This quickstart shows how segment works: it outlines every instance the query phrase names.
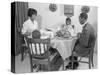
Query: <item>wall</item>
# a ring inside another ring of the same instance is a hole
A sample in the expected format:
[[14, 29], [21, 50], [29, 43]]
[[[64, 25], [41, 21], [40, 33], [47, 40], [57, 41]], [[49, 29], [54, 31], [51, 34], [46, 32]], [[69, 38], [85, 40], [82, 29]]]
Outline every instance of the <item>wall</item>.
[[[64, 16], [63, 12], [64, 14], [63, 10], [64, 11], [63, 9], [63, 5], [59, 4], [57, 4], [57, 8], [58, 8], [56, 12], [51, 12], [49, 9], [49, 4], [45, 3], [29, 3], [29, 8], [34, 8], [38, 11], [38, 15], [37, 19], [40, 27], [43, 28], [48, 28], [55, 29], [60, 25], [66, 22], [65, 21], [66, 16]], [[74, 16], [72, 18], [72, 24], [74, 24], [76, 28], [76, 32], [77, 32], [81, 31], [81, 27], [78, 20], [78, 17], [81, 11], [80, 12], [81, 6], [75, 6], [74, 11]], [[96, 30], [97, 26], [97, 8], [95, 7], [90, 7], [90, 12], [88, 13], [89, 17], [89, 21], [93, 26], [95, 29], [96, 31], [97, 29]]]
[[38, 15], [38, 20], [39, 18], [38, 22], [39, 21], [41, 17], [41, 22], [39, 22], [39, 26], [41, 26], [43, 28], [49, 28], [53, 29], [51, 28], [56, 29], [57, 26], [58, 28], [58, 25], [61, 25], [59, 24], [64, 23], [65, 17], [66, 16], [62, 16], [64, 15], [60, 12], [60, 8], [63, 6], [57, 5], [58, 8], [56, 12], [53, 12], [49, 11], [49, 4], [33, 3], [35, 4], [32, 3], [29, 3], [29, 8], [33, 8], [37, 9], [39, 17]]

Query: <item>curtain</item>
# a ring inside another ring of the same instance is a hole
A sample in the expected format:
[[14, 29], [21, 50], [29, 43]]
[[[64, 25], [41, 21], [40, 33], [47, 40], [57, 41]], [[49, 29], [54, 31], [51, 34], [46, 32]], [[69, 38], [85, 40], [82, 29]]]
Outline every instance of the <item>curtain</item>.
[[28, 3], [26, 2], [15, 2], [15, 47], [16, 45], [15, 49], [16, 47], [15, 51], [15, 55], [19, 54], [22, 48], [21, 47], [23, 40], [23, 38], [21, 36], [21, 31], [23, 24], [24, 21], [28, 19], [27, 13], [28, 7]]

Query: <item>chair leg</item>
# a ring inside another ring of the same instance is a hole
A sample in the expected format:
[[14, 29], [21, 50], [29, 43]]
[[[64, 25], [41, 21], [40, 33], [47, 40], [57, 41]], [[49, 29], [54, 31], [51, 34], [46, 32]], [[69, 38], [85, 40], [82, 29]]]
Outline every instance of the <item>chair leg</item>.
[[30, 57], [30, 67], [32, 73], [33, 71], [33, 65], [31, 55]]
[[48, 63], [48, 71], [51, 71], [50, 63]]
[[92, 63], [92, 67], [94, 67], [93, 59], [93, 55], [91, 59]]
[[24, 59], [24, 52], [21, 52], [21, 61], [25, 60]]
[[33, 72], [33, 65], [31, 63], [31, 72]]
[[63, 71], [64, 69], [64, 61], [63, 63]]
[[91, 69], [91, 58], [89, 58], [89, 64], [88, 62], [89, 66], [89, 69]]
[[72, 64], [71, 68], [73, 71], [74, 63], [73, 65], [74, 59], [73, 55], [72, 54], [71, 64]]

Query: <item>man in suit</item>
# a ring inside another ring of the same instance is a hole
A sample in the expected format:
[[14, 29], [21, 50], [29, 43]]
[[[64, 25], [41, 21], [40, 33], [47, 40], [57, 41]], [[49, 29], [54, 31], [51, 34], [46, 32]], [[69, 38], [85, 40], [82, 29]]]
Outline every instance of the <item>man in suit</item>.
[[76, 43], [74, 48], [75, 52], [79, 55], [83, 55], [84, 56], [88, 54], [89, 53], [89, 49], [87, 49], [91, 47], [90, 42], [92, 44], [93, 43], [92, 40], [93, 39], [95, 38], [94, 30], [92, 26], [90, 26], [92, 25], [87, 22], [88, 16], [86, 13], [81, 13], [79, 17], [79, 21], [80, 23], [83, 27], [82, 33], [80, 33], [79, 37]]
[[[87, 22], [88, 16], [86, 13], [81, 13], [79, 17], [79, 21], [80, 23], [83, 27], [82, 33], [79, 34], [81, 35], [79, 35], [74, 47], [74, 52], [73, 53], [74, 55], [85, 56], [89, 54], [89, 49], [94, 47], [95, 41], [95, 36], [93, 27]], [[76, 68], [80, 65], [79, 64], [78, 62], [69, 62], [69, 63], [66, 67], [66, 69], [70, 69], [70, 68], [73, 69], [78, 69]], [[78, 60], [76, 56], [72, 56], [74, 57], [70, 56], [69, 59], [70, 60]], [[73, 64], [73, 68], [72, 68], [72, 64]]]

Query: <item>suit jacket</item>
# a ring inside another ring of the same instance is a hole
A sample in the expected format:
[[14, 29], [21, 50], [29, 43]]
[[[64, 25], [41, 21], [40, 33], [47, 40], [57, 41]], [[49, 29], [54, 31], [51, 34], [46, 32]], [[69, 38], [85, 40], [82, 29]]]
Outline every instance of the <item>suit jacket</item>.
[[[77, 39], [77, 43], [75, 47], [75, 50], [77, 54], [83, 55], [83, 56], [88, 54], [89, 53], [89, 49], [92, 45], [92, 43], [95, 43], [93, 42], [92, 42], [91, 38], [94, 38], [95, 36], [93, 27], [88, 23], [87, 22], [83, 28], [82, 32], [78, 40]], [[91, 46], [90, 44], [91, 43]]]

